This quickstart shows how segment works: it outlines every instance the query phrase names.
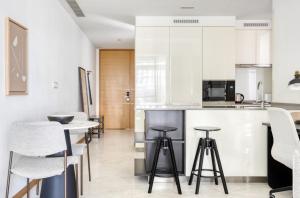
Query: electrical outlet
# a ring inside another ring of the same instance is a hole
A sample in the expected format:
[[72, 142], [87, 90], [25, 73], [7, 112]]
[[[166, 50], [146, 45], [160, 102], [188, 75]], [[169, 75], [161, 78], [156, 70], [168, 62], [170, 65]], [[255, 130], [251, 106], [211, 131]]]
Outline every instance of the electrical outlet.
[[52, 88], [57, 89], [59, 88], [59, 83], [56, 81], [55, 80], [52, 84]]

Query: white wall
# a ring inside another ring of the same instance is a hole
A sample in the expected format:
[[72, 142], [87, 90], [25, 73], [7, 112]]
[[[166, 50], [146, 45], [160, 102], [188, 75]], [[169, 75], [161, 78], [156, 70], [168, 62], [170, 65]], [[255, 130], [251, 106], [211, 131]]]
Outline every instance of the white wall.
[[299, 10], [300, 6], [300, 0], [273, 0], [273, 102], [294, 103], [300, 103], [300, 91], [292, 91], [287, 88], [287, 84], [293, 77], [295, 70], [300, 70], [300, 29], [299, 22], [300, 14]]
[[[46, 115], [56, 112], [65, 111], [78, 111], [80, 108], [78, 66], [83, 66], [87, 69], [92, 71], [95, 76], [96, 54], [96, 49], [78, 27], [70, 16], [57, 0], [0, 0], [0, 113], [0, 154], [1, 158], [0, 165], [0, 197], [4, 197], [8, 162], [8, 152], [7, 145], [9, 129], [12, 122], [22, 120], [39, 120], [46, 119]], [[4, 20], [6, 16], [10, 17], [24, 25], [29, 29], [28, 46], [29, 69], [28, 96], [5, 96], [4, 33]], [[25, 180], [20, 178], [13, 178], [12, 185], [12, 194], [25, 185]], [[53, 89], [50, 84], [54, 81], [59, 81], [59, 89]], [[95, 94], [95, 85], [93, 76], [92, 83], [92, 90]]]

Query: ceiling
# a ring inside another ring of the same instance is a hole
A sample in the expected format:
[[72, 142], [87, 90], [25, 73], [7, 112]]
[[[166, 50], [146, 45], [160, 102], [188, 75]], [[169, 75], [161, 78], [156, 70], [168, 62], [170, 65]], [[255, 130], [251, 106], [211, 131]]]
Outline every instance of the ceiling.
[[[272, 0], [76, 0], [86, 17], [76, 17], [66, 2], [66, 0], [59, 0], [87, 35], [97, 48], [134, 48], [134, 32], [135, 16], [235, 16], [239, 19], [271, 19], [272, 13]], [[192, 9], [183, 9], [180, 7], [195, 7]]]

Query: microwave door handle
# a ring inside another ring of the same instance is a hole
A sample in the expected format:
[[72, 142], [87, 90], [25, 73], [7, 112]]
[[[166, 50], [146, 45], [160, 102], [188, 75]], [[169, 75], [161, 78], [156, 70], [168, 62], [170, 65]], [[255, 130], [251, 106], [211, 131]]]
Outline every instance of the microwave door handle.
[[224, 100], [227, 101], [227, 83], [225, 81], [224, 94]]

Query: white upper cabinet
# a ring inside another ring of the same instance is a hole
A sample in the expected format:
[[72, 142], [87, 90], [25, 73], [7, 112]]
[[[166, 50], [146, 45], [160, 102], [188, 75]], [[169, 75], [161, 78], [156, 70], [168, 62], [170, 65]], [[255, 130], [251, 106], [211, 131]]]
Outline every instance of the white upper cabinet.
[[236, 33], [236, 64], [255, 64], [256, 62], [256, 30], [237, 30]]
[[180, 104], [201, 105], [202, 101], [202, 27], [170, 27], [170, 58], [171, 62], [170, 71], [170, 85], [171, 91], [170, 96], [170, 100], [172, 104]]
[[235, 31], [235, 27], [204, 27], [203, 30], [203, 80], [228, 80], [235, 79]]
[[271, 65], [272, 63], [271, 58], [272, 60], [271, 53], [272, 55], [271, 48], [271, 30], [257, 30], [256, 35], [256, 43], [257, 47], [256, 54], [256, 64], [264, 66], [265, 65]]
[[167, 86], [169, 75], [169, 49], [170, 45], [169, 40], [169, 27], [136, 27], [135, 51], [136, 57], [136, 104], [163, 104], [167, 103]]
[[236, 64], [245, 65], [250, 64], [248, 65], [265, 66], [270, 65], [272, 64], [271, 59], [271, 30], [267, 29], [263, 30], [264, 29], [238, 29], [240, 30], [236, 30], [236, 41], [237, 45], [236, 52]]

